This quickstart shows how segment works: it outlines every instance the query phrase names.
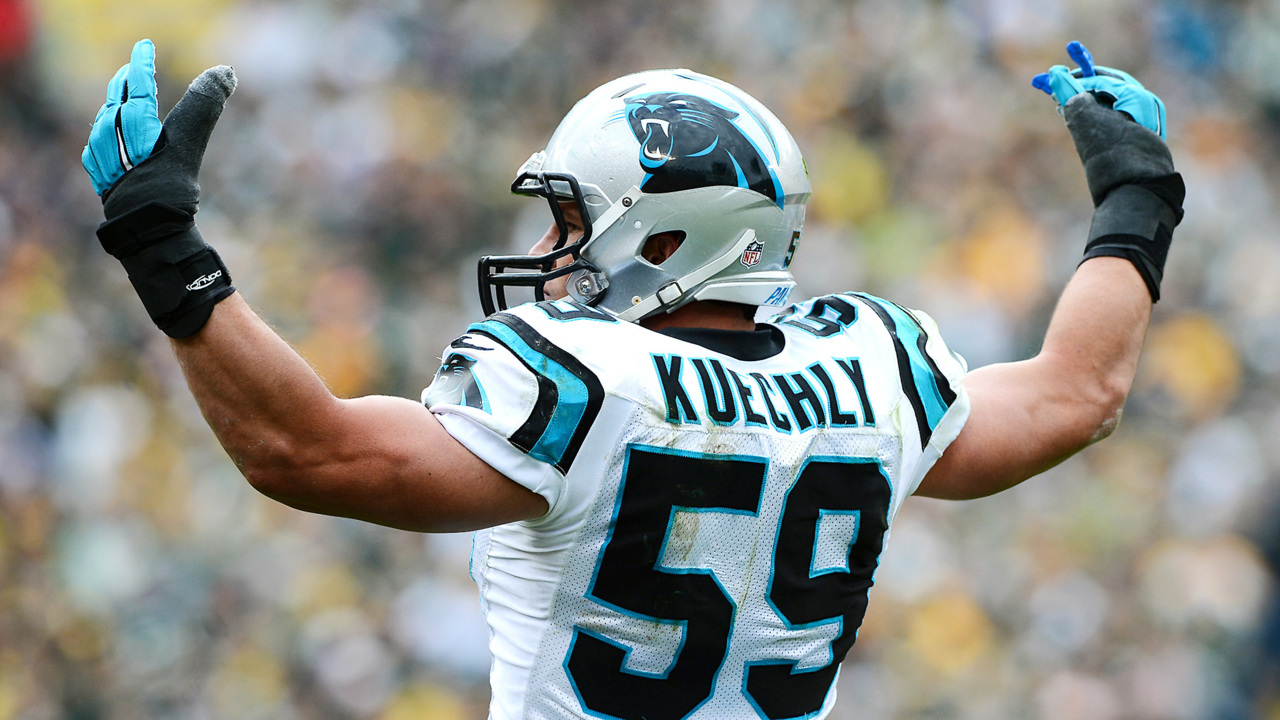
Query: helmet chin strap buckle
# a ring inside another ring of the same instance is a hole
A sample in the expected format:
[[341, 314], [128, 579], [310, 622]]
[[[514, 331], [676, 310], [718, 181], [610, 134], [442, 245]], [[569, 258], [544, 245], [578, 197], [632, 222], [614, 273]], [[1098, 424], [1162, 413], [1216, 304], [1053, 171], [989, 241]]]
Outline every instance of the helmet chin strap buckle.
[[671, 281], [657, 290], [656, 296], [661, 306], [666, 307], [673, 305], [679, 301], [684, 297], [685, 293], [678, 281]]
[[608, 280], [603, 273], [583, 268], [572, 273], [568, 276], [566, 290], [574, 300], [590, 306], [608, 287]]

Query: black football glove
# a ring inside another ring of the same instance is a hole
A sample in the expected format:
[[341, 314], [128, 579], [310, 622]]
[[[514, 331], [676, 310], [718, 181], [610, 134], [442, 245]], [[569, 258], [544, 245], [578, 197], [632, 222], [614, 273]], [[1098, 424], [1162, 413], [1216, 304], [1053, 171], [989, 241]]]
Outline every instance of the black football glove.
[[1185, 188], [1181, 175], [1175, 171], [1171, 154], [1162, 137], [1164, 130], [1164, 104], [1124, 72], [1094, 67], [1089, 53], [1078, 43], [1070, 44], [1067, 51], [1081, 68], [1073, 72], [1060, 65], [1032, 80], [1034, 85], [1056, 98], [1081, 161], [1095, 209], [1084, 259], [1105, 256], [1123, 257], [1133, 263], [1145, 281], [1153, 302], [1158, 301], [1163, 272], [1174, 229], [1182, 219]]
[[[205, 243], [193, 220], [199, 205], [198, 173], [209, 137], [237, 81], [233, 70], [225, 65], [212, 68], [198, 76], [161, 124], [155, 116], [157, 104], [154, 77], [154, 48], [148, 39], [136, 44], [129, 64], [122, 68], [109, 85], [108, 100], [98, 114], [81, 159], [101, 197], [106, 220], [96, 231], [105, 251], [120, 260], [152, 320], [168, 335], [177, 339], [195, 334], [208, 320], [216, 303], [235, 292], [228, 271], [216, 252]], [[154, 146], [146, 147], [154, 136]]]

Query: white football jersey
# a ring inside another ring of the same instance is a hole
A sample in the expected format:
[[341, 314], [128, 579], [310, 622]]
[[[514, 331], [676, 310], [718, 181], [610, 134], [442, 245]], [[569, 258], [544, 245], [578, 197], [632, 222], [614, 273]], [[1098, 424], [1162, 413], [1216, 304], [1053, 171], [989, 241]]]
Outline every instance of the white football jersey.
[[446, 349], [440, 371], [422, 399], [456, 439], [504, 474], [546, 498], [551, 510], [541, 518], [476, 533], [471, 570], [492, 635], [492, 719], [618, 718], [655, 720], [825, 717], [834, 703], [837, 668], [856, 637], [881, 551], [898, 508], [961, 429], [968, 415], [963, 360], [947, 349], [930, 317], [864, 294], [836, 294], [792, 306], [753, 332], [702, 330], [651, 331], [565, 299], [525, 305], [478, 322]]

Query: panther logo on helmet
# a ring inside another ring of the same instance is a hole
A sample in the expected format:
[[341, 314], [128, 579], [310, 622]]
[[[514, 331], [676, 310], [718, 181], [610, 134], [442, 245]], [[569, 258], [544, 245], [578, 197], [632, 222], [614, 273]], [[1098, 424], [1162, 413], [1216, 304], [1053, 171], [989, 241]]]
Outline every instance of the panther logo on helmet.
[[782, 206], [785, 197], [778, 178], [755, 144], [733, 123], [740, 114], [696, 95], [666, 92], [628, 98], [623, 113], [641, 147], [639, 161], [646, 174], [641, 190], [651, 193], [664, 193], [714, 185], [748, 188], [764, 195]]

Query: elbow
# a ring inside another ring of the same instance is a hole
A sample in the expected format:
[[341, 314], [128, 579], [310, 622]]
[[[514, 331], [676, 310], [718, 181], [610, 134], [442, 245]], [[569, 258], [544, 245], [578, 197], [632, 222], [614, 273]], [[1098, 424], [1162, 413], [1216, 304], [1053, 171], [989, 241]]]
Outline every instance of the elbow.
[[1046, 363], [1036, 375], [1036, 383], [1046, 404], [1045, 411], [1032, 419], [1048, 428], [1057, 428], [1064, 456], [1072, 454], [1112, 435], [1119, 425], [1133, 382], [1133, 367], [1116, 363], [1096, 363], [1082, 360], [1079, 353], [1045, 353], [1040, 359]]
[[250, 486], [267, 497], [291, 505], [290, 498], [298, 493], [301, 478], [305, 477], [306, 469], [310, 463], [306, 456], [310, 454], [295, 444], [283, 439], [264, 440], [260, 439], [250, 448], [244, 448], [230, 453], [234, 462]]
[[1090, 418], [1088, 438], [1084, 445], [1090, 445], [1109, 437], [1118, 427], [1122, 417], [1130, 386], [1128, 382], [1111, 381], [1100, 384], [1092, 395], [1088, 414]]
[[333, 429], [337, 426], [329, 406], [313, 408], [303, 415], [294, 414], [287, 423], [275, 418], [261, 418], [256, 422], [243, 420], [233, 427], [217, 433], [223, 447], [250, 486], [265, 496], [294, 507], [307, 500], [308, 494], [316, 492], [325, 470], [338, 460], [345, 444], [333, 441], [340, 435]]
[[285, 471], [278, 465], [255, 461], [253, 462], [236, 462], [237, 466], [243, 476], [250, 486], [262, 494], [273, 499], [279, 499], [282, 493], [288, 484], [289, 473]]
[[1122, 406], [1116, 408], [1113, 412], [1102, 417], [1095, 425], [1094, 430], [1087, 444], [1093, 444], [1109, 437], [1119, 425], [1123, 412]]

